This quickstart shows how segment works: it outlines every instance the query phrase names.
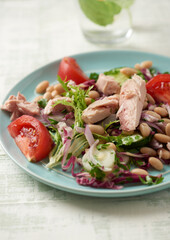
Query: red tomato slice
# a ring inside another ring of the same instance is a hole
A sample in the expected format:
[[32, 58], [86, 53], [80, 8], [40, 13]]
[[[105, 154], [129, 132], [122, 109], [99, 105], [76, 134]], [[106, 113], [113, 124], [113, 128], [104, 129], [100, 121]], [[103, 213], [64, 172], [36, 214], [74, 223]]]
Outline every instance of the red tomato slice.
[[63, 58], [59, 66], [59, 69], [58, 74], [64, 82], [65, 78], [67, 80], [65, 81], [71, 80], [75, 81], [77, 85], [84, 82], [90, 79], [85, 75], [85, 74], [77, 63], [75, 59], [70, 57], [66, 57], [64, 58]]
[[170, 104], [170, 74], [160, 74], [154, 77], [149, 81], [148, 81], [146, 85], [147, 91], [151, 96], [159, 102], [164, 102]]
[[22, 116], [15, 120], [8, 126], [8, 130], [10, 134], [14, 139], [17, 145], [28, 160], [32, 162], [37, 162], [43, 159], [48, 156], [50, 151], [51, 151], [53, 142], [49, 133], [45, 126], [38, 120], [35, 118], [31, 116], [26, 115], [22, 115]]

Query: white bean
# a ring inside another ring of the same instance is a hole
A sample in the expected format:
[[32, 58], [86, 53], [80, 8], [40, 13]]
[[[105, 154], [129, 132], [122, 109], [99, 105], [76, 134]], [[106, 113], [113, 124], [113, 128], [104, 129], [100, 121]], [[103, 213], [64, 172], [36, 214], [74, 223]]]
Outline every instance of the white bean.
[[143, 137], [148, 137], [149, 136], [151, 132], [151, 128], [149, 127], [147, 123], [141, 123], [139, 127], [141, 133]]
[[150, 157], [149, 160], [148, 160], [152, 167], [156, 169], [156, 170], [160, 170], [159, 171], [163, 169], [163, 165], [161, 161], [157, 158], [153, 157]]
[[120, 68], [120, 72], [125, 75], [127, 76], [131, 76], [135, 74], [136, 73], [137, 73], [136, 69], [132, 68], [126, 67], [121, 69]]
[[98, 134], [103, 135], [105, 132], [104, 128], [100, 125], [88, 124], [90, 125], [88, 125], [92, 133], [94, 133]]
[[151, 68], [152, 66], [152, 61], [145, 61], [141, 63], [141, 67], [144, 68]]
[[50, 100], [52, 97], [51, 93], [50, 92], [46, 92], [43, 96], [44, 99]]
[[170, 123], [168, 123], [165, 128], [166, 135], [170, 136]]
[[166, 143], [170, 142], [170, 136], [165, 135], [165, 134], [158, 133], [154, 135], [154, 138], [160, 142], [162, 143]]
[[55, 89], [58, 93], [59, 94], [64, 93], [62, 92], [66, 92], [65, 91], [63, 87], [59, 82], [58, 84], [54, 85], [54, 91]]
[[161, 149], [158, 149], [157, 153], [158, 153], [159, 158], [166, 159], [164, 160], [169, 160], [170, 158], [170, 151], [167, 150], [163, 148], [159, 148]]
[[89, 98], [96, 99], [100, 97], [99, 93], [97, 91], [93, 90], [91, 92], [90, 90], [88, 94]]
[[116, 150], [116, 145], [115, 144], [111, 142], [108, 142], [106, 143], [110, 145], [106, 148], [110, 148], [114, 150], [115, 152]]
[[168, 114], [167, 110], [164, 108], [160, 107], [156, 107], [154, 110], [154, 112], [156, 112], [158, 114], [162, 117], [166, 117]]
[[143, 175], [148, 175], [148, 172], [146, 170], [138, 168], [134, 168], [136, 169], [132, 169], [131, 172], [132, 173], [140, 176]]
[[149, 147], [142, 147], [140, 150], [140, 152], [144, 154], [148, 154], [150, 156], [156, 156], [157, 154], [155, 150]]
[[36, 92], [39, 93], [44, 93], [49, 85], [49, 82], [47, 81], [43, 81], [39, 83], [36, 88]]
[[155, 100], [154, 99], [151, 95], [147, 93], [146, 95], [149, 102], [150, 103], [154, 105], [155, 104]]

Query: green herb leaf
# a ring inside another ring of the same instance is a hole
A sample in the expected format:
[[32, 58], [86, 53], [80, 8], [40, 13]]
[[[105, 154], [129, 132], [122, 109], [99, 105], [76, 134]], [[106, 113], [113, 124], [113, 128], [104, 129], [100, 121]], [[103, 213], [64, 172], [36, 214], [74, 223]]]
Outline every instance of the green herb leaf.
[[47, 99], [42, 98], [42, 100], [41, 98], [38, 102], [39, 107], [41, 108], [45, 108], [47, 104]]
[[143, 184], [148, 185], [154, 185], [158, 184], [162, 182], [164, 178], [161, 176], [150, 176], [148, 174], [144, 180], [140, 175], [139, 178], [140, 180]]
[[104, 129], [105, 127], [105, 131], [106, 130], [110, 128], [112, 128], [116, 129], [120, 127], [120, 120], [115, 120], [111, 122], [107, 124], [106, 123]]
[[164, 120], [162, 119], [160, 120], [157, 121], [159, 122], [164, 122]]
[[97, 73], [91, 73], [89, 77], [89, 78], [94, 80], [97, 81], [99, 76], [99, 74]]
[[108, 144], [98, 144], [96, 148], [99, 150], [106, 149], [108, 149], [106, 148], [110, 145]]
[[58, 123], [59, 122], [51, 118], [48, 118], [48, 119], [52, 125], [53, 123], [54, 125]]
[[99, 166], [93, 166], [93, 167], [90, 172], [90, 174], [91, 176], [96, 178], [97, 180], [102, 181], [104, 178], [106, 174], [99, 168], [97, 167]]
[[149, 70], [152, 76], [158, 75], [157, 74], [157, 69], [155, 68], [150, 68]]
[[123, 170], [128, 170], [128, 168], [129, 170], [128, 165], [124, 164], [121, 163], [120, 160], [116, 154], [115, 156], [115, 165], [116, 165], [120, 168], [125, 169]]
[[112, 1], [105, 0], [101, 1], [97, 0], [79, 0], [79, 3], [81, 8], [83, 12], [86, 16], [88, 18], [93, 22], [99, 25], [104, 26], [113, 23], [114, 19], [114, 15], [120, 13], [121, 9], [121, 7], [114, 2]]

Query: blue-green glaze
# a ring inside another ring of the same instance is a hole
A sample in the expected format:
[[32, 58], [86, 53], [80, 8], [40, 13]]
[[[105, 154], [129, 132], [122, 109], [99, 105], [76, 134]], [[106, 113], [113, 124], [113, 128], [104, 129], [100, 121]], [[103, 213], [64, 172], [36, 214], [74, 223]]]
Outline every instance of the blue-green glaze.
[[[99, 197], [124, 197], [141, 195], [158, 191], [170, 187], [170, 173], [164, 174], [164, 180], [160, 185], [148, 186], [142, 185], [126, 186], [120, 190], [98, 189], [81, 186], [77, 184], [74, 178], [71, 178], [69, 174], [65, 173], [66, 175], [51, 170], [47, 170], [41, 163], [34, 164], [27, 161], [27, 160], [20, 151], [9, 134], [7, 130], [10, 120], [8, 113], [0, 110], [0, 141], [2, 146], [11, 159], [27, 173], [39, 181], [43, 183], [61, 190], [83, 195]], [[147, 60], [153, 61], [154, 67], [158, 68], [160, 72], [170, 71], [170, 58], [168, 57], [143, 52], [131, 51], [124, 51], [119, 50], [115, 51], [108, 51], [92, 52], [75, 55], [73, 56], [87, 75], [91, 72], [103, 72], [112, 68], [123, 66], [133, 67], [137, 63]], [[34, 90], [37, 84], [43, 80], [47, 80], [54, 84], [56, 80], [57, 73], [60, 60], [57, 60], [33, 72], [22, 80], [9, 92], [4, 100], [5, 101], [11, 94], [16, 95], [18, 91], [25, 95], [28, 101], [33, 100], [37, 95]], [[170, 170], [170, 166], [165, 166], [162, 172], [168, 171]], [[152, 171], [152, 176], [159, 173], [155, 171]]]

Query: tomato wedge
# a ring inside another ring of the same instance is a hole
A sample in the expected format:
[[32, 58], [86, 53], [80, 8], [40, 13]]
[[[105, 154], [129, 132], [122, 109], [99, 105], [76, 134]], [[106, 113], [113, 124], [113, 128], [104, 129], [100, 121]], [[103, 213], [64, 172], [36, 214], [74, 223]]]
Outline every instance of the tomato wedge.
[[71, 80], [75, 81], [77, 85], [84, 82], [88, 80], [90, 80], [89, 79], [82, 70], [74, 58], [68, 57], [64, 57], [61, 62], [59, 66], [59, 69], [58, 74], [64, 82], [65, 78], [67, 80], [65, 81]]
[[149, 81], [148, 81], [146, 85], [147, 91], [151, 96], [159, 102], [164, 102], [170, 104], [170, 74], [160, 74], [154, 77]]
[[31, 116], [25, 115], [23, 115], [12, 122], [11, 122], [9, 126], [8, 125], [8, 130], [10, 134], [14, 139], [17, 145], [28, 160], [32, 162], [37, 162], [43, 159], [48, 156], [50, 151], [51, 151], [53, 142], [49, 133], [45, 126], [38, 120], [35, 118]]

